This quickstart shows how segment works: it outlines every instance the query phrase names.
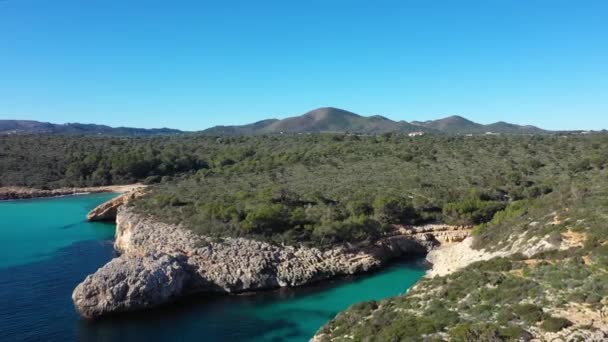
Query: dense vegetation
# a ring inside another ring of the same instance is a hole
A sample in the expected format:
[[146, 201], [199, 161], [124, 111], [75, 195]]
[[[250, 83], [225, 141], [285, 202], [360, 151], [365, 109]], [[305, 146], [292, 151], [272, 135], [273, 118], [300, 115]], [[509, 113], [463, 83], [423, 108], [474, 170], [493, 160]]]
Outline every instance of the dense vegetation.
[[251, 236], [280, 243], [308, 242], [318, 245], [375, 239], [393, 224], [411, 224], [432, 221], [466, 225], [486, 223], [508, 205], [510, 211], [517, 202], [534, 199], [549, 193], [573, 175], [604, 167], [607, 162], [608, 137], [604, 135], [584, 136], [495, 136], [459, 137], [437, 136], [410, 137], [391, 134], [368, 136], [327, 134], [313, 135], [212, 138], [200, 136], [137, 138], [26, 136], [0, 138], [0, 185], [18, 185], [39, 187], [86, 186], [139, 182], [160, 183], [137, 205], [138, 209], [155, 215], [163, 220], [183, 224], [203, 234], [217, 236]]
[[94, 186], [117, 184], [126, 184], [140, 181], [153, 182], [159, 181], [163, 177], [169, 177], [208, 167], [206, 160], [212, 161], [214, 154], [213, 143], [198, 142], [196, 138], [182, 137], [164, 137], [144, 138], [30, 135], [23, 136], [0, 136], [0, 186], [20, 186], [46, 188]]
[[308, 242], [317, 245], [374, 239], [395, 224], [416, 224], [431, 221], [462, 225], [482, 224], [491, 220], [495, 214], [515, 202], [531, 200], [550, 193], [570, 175], [589, 169], [605, 167], [606, 159], [602, 153], [608, 146], [607, 136], [585, 137], [517, 137], [513, 136], [491, 137], [447, 137], [429, 136], [413, 138], [396, 135], [366, 137], [343, 135], [311, 135], [307, 136], [243, 138], [226, 138], [213, 143], [214, 149], [223, 146], [223, 163], [209, 163], [210, 167], [178, 181], [160, 184], [138, 204], [138, 209], [170, 222], [183, 224], [205, 235], [220, 236], [251, 236], [280, 243]]

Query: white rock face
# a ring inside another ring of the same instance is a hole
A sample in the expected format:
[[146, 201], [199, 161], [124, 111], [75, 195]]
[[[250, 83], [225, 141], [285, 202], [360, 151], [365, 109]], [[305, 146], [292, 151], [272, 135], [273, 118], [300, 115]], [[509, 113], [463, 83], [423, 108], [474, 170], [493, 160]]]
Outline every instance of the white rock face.
[[426, 259], [434, 266], [427, 272], [427, 276], [431, 277], [438, 276], [444, 276], [465, 267], [473, 262], [492, 259], [492, 258], [507, 255], [503, 252], [497, 252], [491, 253], [480, 250], [476, 250], [471, 247], [473, 241], [473, 237], [469, 237], [459, 243], [443, 247], [430, 251]]
[[537, 253], [561, 249], [561, 245], [550, 242], [548, 236], [541, 238], [531, 239], [527, 239], [522, 236], [514, 237], [515, 241], [509, 248], [492, 252], [484, 250], [478, 250], [471, 247], [474, 237], [468, 237], [461, 242], [456, 244], [447, 245], [431, 250], [427, 256], [427, 260], [432, 264], [432, 268], [427, 272], [427, 277], [443, 276], [451, 273], [463, 268], [476, 261], [483, 261], [498, 257], [504, 257], [518, 253], [523, 255], [529, 257]]

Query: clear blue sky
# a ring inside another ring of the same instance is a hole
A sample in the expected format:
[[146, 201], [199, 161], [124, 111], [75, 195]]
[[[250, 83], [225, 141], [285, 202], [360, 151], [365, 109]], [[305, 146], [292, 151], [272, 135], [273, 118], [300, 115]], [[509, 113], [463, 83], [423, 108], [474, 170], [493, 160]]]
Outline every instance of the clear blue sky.
[[241, 124], [266, 118], [296, 115], [320, 106], [335, 106], [366, 115], [380, 114], [396, 120], [426, 120], [457, 114], [485, 124], [500, 120], [537, 125], [552, 129], [608, 129], [608, 0], [485, 0], [473, 1], [395, 0], [165, 1], [147, 0], [0, 0], [0, 119], [30, 119], [54, 122], [86, 122], [143, 127], [167, 127], [195, 130], [219, 124]]

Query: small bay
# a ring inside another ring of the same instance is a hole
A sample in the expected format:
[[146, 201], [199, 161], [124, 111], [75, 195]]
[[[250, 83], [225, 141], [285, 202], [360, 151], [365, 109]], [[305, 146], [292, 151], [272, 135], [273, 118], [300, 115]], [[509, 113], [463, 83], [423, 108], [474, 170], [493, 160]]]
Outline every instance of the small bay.
[[49, 199], [0, 202], [0, 216], [3, 220], [0, 237], [4, 246], [0, 251], [0, 327], [3, 339], [26, 341], [114, 341], [119, 340], [142, 341], [306, 341], [327, 321], [340, 311], [357, 302], [397, 295], [405, 291], [424, 275], [425, 270], [423, 260], [397, 262], [378, 272], [323, 282], [306, 287], [232, 296], [202, 295], [186, 298], [175, 304], [144, 312], [121, 315], [97, 321], [82, 321], [74, 311], [71, 300], [71, 291], [81, 281], [116, 255], [112, 248], [114, 225], [84, 222], [85, 213], [98, 204], [114, 196], [112, 193]]

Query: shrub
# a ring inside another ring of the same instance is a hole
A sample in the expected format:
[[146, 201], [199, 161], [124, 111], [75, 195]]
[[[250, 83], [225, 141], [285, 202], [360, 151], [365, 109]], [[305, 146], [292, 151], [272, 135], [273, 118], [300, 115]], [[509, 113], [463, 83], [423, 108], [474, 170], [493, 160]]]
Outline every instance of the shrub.
[[413, 221], [415, 219], [416, 213], [411, 203], [408, 199], [391, 196], [386, 196], [382, 195], [377, 197], [374, 201], [373, 206], [375, 216], [381, 223], [405, 223]]
[[270, 234], [282, 231], [288, 228], [288, 212], [286, 207], [280, 204], [262, 204], [247, 213], [245, 219], [242, 223], [242, 227], [247, 231], [260, 234]]
[[443, 211], [444, 220], [449, 223], [460, 225], [470, 225], [479, 224], [490, 221], [496, 212], [502, 210], [505, 206], [502, 202], [494, 201], [483, 201], [479, 199], [468, 199], [462, 201], [449, 203], [444, 206]]
[[519, 318], [528, 323], [532, 324], [542, 320], [546, 316], [541, 308], [535, 305], [531, 304], [518, 304], [513, 307], [513, 311]]
[[157, 175], [152, 175], [154, 176], [150, 176], [144, 179], [143, 184], [149, 185], [159, 183], [161, 182], [161, 176]]
[[558, 317], [549, 317], [542, 322], [541, 327], [544, 330], [548, 332], [557, 332], [572, 325], [572, 322], [564, 318]]

